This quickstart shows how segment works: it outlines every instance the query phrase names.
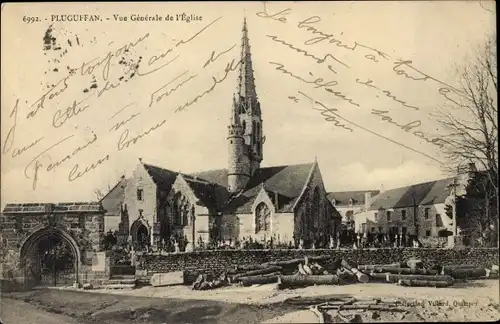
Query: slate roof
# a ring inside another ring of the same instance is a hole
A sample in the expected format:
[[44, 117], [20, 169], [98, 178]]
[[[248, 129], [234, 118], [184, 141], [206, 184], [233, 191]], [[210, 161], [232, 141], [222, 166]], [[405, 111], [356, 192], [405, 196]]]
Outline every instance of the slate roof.
[[129, 179], [122, 178], [100, 201], [103, 207], [106, 211], [105, 215], [120, 215], [121, 209], [121, 204], [124, 200], [125, 188]]
[[[300, 195], [306, 183], [314, 163], [303, 164], [267, 167], [258, 169], [254, 175], [249, 181], [246, 188], [242, 193], [228, 201], [229, 195], [227, 188], [227, 169], [211, 170], [188, 174], [182, 174], [195, 194], [206, 207], [213, 207], [219, 211], [239, 213], [250, 213], [253, 202], [260, 190], [263, 182], [266, 190], [273, 201], [278, 197], [278, 212], [291, 212], [294, 204], [296, 200]], [[144, 164], [144, 166], [156, 184], [164, 190], [169, 191], [176, 178], [179, 173], [148, 164]]]
[[331, 192], [327, 194], [327, 198], [332, 202], [334, 198], [337, 206], [349, 206], [349, 199], [353, 198], [353, 205], [365, 205], [365, 193], [371, 193], [371, 198], [377, 195], [381, 192], [378, 190], [364, 190], [362, 191], [349, 191], [335, 192]]
[[[212, 183], [208, 182], [202, 179], [192, 177], [188, 175], [182, 174], [187, 183], [193, 191], [203, 205], [212, 208], [219, 209], [226, 200], [228, 195], [220, 194], [221, 191], [215, 188], [219, 185]], [[223, 192], [227, 192], [227, 188], [223, 188]]]
[[230, 200], [224, 208], [224, 212], [245, 213], [250, 213], [254, 201], [261, 188], [263, 182], [264, 187], [271, 199], [274, 200], [277, 193], [278, 197], [278, 201], [277, 212], [291, 212], [296, 201], [299, 197], [307, 181], [314, 163], [302, 164], [283, 166], [279, 166], [263, 168], [258, 169], [253, 177], [249, 181], [246, 189], [239, 195]]
[[447, 178], [445, 179], [437, 180], [394, 189], [388, 190], [378, 195], [368, 209], [372, 210], [396, 208], [410, 207], [416, 205], [427, 205], [431, 204], [444, 203], [451, 192], [451, 188], [447, 186], [453, 182], [453, 178]]
[[161, 191], [169, 192], [171, 188], [177, 177], [178, 173], [173, 171], [155, 166], [148, 164], [143, 163], [144, 167], [154, 182], [158, 187]]

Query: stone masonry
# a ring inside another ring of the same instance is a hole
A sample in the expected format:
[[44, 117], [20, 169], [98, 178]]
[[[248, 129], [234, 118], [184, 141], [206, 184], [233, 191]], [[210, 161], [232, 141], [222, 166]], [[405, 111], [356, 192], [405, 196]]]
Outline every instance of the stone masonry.
[[[103, 254], [104, 222], [104, 211], [101, 205], [97, 203], [80, 203], [43, 203], [7, 204], [0, 217], [0, 234], [2, 273], [4, 280], [14, 281], [22, 285], [29, 284], [33, 278], [26, 270], [26, 262], [29, 257], [36, 255], [35, 251], [39, 243], [50, 235], [58, 236], [69, 244], [75, 259], [74, 281], [80, 283], [91, 282], [97, 278], [104, 278], [109, 277], [109, 269], [106, 271], [106, 259], [96, 257], [99, 253]], [[97, 265], [98, 260], [103, 264]]]

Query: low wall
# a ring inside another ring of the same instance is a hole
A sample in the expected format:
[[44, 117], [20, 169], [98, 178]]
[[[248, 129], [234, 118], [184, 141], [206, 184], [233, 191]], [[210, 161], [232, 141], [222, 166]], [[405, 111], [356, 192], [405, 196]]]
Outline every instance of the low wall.
[[456, 249], [416, 248], [387, 248], [383, 249], [360, 249], [356, 250], [348, 249], [333, 250], [329, 249], [305, 250], [288, 249], [284, 250], [227, 250], [190, 252], [164, 255], [155, 255], [149, 254], [137, 255], [137, 277], [144, 280], [156, 273], [179, 271], [185, 270], [191, 273], [198, 273], [202, 272], [216, 274], [235, 267], [239, 265], [261, 263], [273, 261], [283, 261], [306, 256], [329, 255], [334, 259], [337, 255], [354, 264], [387, 264], [406, 260], [410, 258], [417, 258], [422, 260], [424, 265], [430, 265], [437, 261], [443, 264], [476, 264], [480, 266], [489, 267], [493, 264], [498, 264], [499, 252], [498, 248]]

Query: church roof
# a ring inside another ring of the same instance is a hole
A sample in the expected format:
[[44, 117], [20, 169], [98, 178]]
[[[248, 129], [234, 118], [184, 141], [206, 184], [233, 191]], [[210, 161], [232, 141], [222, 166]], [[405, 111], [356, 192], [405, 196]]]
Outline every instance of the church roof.
[[258, 169], [254, 175], [249, 181], [245, 190], [239, 195], [230, 200], [223, 210], [227, 212], [242, 213], [250, 213], [255, 199], [260, 190], [263, 182], [266, 190], [271, 199], [275, 199], [277, 193], [278, 201], [277, 212], [291, 212], [295, 202], [299, 197], [308, 179], [309, 175], [314, 163], [307, 164], [287, 165], [262, 168]]
[[177, 177], [178, 173], [173, 171], [155, 166], [148, 164], [143, 163], [143, 165], [146, 170], [151, 177], [154, 182], [158, 187], [160, 189], [164, 191], [169, 192], [171, 188]]
[[122, 177], [118, 183], [100, 200], [100, 202], [106, 211], [106, 215], [120, 215], [121, 209], [121, 204], [124, 200], [125, 189], [128, 179]]
[[203, 205], [218, 210], [225, 202], [227, 198], [227, 194], [223, 193], [228, 191], [223, 187], [222, 191], [216, 188], [221, 186], [214, 183], [208, 182], [204, 180], [186, 175], [183, 174], [184, 179], [193, 191], [196, 196], [200, 201]]
[[[295, 202], [301, 194], [314, 163], [301, 164], [267, 167], [258, 169], [248, 183], [245, 190], [240, 194], [234, 197], [228, 201], [229, 195], [227, 188], [227, 181], [228, 173], [227, 169], [223, 169], [211, 170], [188, 174], [182, 174], [185, 179], [195, 194], [205, 206], [214, 208], [218, 211], [241, 213], [250, 213], [254, 201], [263, 183], [268, 194], [273, 200], [277, 199], [278, 204], [277, 209], [278, 212], [291, 212]], [[163, 190], [169, 191], [176, 178], [179, 173], [148, 164], [144, 164], [144, 166], [156, 184]]]

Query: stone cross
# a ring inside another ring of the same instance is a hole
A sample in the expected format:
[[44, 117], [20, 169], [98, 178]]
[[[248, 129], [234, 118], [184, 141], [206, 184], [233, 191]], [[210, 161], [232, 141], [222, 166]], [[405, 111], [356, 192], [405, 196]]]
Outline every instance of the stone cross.
[[180, 251], [179, 244], [176, 240], [174, 244], [175, 252], [175, 253], [179, 253]]

